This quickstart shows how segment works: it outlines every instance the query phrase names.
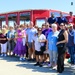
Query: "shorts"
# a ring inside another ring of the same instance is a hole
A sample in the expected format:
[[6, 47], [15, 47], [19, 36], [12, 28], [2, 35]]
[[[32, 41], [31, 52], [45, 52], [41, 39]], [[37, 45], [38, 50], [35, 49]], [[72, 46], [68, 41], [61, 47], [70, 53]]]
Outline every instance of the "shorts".
[[28, 48], [32, 48], [32, 42], [28, 42]]
[[35, 49], [35, 55], [43, 55], [43, 52], [41, 51], [36, 51]]

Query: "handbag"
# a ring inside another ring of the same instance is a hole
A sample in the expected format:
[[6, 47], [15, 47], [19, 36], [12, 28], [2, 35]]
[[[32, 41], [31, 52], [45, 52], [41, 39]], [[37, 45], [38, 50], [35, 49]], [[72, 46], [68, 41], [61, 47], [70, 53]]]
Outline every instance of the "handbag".
[[46, 46], [45, 45], [40, 47], [41, 52], [44, 52], [46, 50]]

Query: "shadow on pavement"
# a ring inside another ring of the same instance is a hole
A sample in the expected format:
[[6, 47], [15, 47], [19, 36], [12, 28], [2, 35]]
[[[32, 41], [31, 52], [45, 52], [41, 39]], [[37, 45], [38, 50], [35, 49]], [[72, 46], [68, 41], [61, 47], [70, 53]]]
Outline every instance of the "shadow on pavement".
[[[27, 60], [23, 62], [23, 63], [15, 65], [18, 67], [22, 67], [27, 69], [31, 69], [33, 73], [34, 72], [42, 72], [47, 74], [48, 73], [52, 74], [51, 73], [53, 74], [51, 75], [75, 75], [75, 71], [69, 67], [68, 66], [66, 63], [65, 67], [65, 71], [62, 73], [60, 74], [56, 72], [58, 71], [54, 70], [51, 70], [53, 69], [46, 67], [48, 66], [44, 67], [46, 66], [42, 67], [40, 67], [34, 66], [34, 62], [28, 62]], [[10, 57], [8, 56], [6, 57], [0, 57], [0, 60], [6, 60], [8, 62], [20, 62], [19, 59], [19, 57], [12, 57], [14, 56]]]
[[44, 67], [39, 67], [32, 65], [34, 64], [30, 64], [26, 63], [28, 64], [21, 64], [15, 65], [19, 67], [24, 67], [28, 69], [32, 69], [33, 72], [37, 72], [50, 73], [50, 74], [53, 73], [52, 75], [75, 75], [75, 74], [72, 69], [71, 69], [67, 67], [65, 67], [65, 71], [62, 73], [60, 74], [56, 72], [58, 71], [54, 70], [50, 69], [52, 68]]

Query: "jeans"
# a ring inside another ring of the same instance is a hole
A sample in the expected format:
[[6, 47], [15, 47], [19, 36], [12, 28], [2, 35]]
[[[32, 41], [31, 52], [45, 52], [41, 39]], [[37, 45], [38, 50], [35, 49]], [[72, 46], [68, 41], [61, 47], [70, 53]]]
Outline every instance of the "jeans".
[[50, 64], [52, 65], [54, 61], [54, 64], [57, 64], [57, 51], [49, 50]]
[[74, 46], [70, 46], [68, 47], [71, 60], [71, 64], [74, 64], [75, 62], [74, 63], [75, 58], [74, 57], [75, 51], [75, 47]]

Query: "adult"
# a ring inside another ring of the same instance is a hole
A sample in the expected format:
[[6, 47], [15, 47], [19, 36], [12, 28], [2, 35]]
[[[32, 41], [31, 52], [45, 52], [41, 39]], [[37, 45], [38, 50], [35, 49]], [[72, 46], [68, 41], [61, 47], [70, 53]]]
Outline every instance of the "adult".
[[2, 32], [0, 33], [0, 37], [1, 49], [1, 56], [7, 56], [7, 40], [8, 42], [7, 38], [6, 29], [4, 28], [2, 28]]
[[[30, 62], [32, 59], [35, 60], [35, 52], [33, 42], [33, 38], [36, 33], [37, 33], [37, 28], [36, 30], [33, 26], [33, 22], [31, 22], [30, 21], [29, 26], [30, 27], [27, 32], [27, 36], [28, 48], [29, 60]], [[33, 54], [33, 59], [32, 57]]]
[[47, 37], [49, 32], [53, 31], [51, 30], [53, 29], [49, 27], [49, 23], [47, 23], [45, 24], [45, 28], [42, 32], [42, 34], [43, 34]]
[[75, 25], [75, 17], [73, 16], [73, 12], [69, 12], [69, 16], [67, 16], [68, 24], [71, 23], [74, 25]]
[[57, 18], [53, 15], [55, 14], [51, 13], [51, 17], [49, 19], [48, 17], [48, 22], [50, 25], [51, 27], [51, 24], [56, 23], [57, 23]]
[[59, 32], [57, 45], [58, 52], [57, 65], [57, 70], [60, 74], [61, 73], [64, 71], [64, 56], [66, 49], [66, 44], [68, 41], [68, 34], [66, 30], [65, 29], [65, 24], [61, 23], [60, 26], [60, 32]]
[[[54, 68], [57, 64], [57, 49], [56, 42], [57, 44], [57, 39], [59, 32], [57, 30], [57, 25], [56, 24], [52, 24], [52, 32], [49, 32], [47, 39], [47, 44], [49, 52], [50, 62], [50, 66], [48, 67], [53, 67]], [[53, 62], [54, 62], [54, 63], [53, 64]]]
[[22, 28], [20, 26], [17, 30], [17, 32], [15, 38], [17, 42], [16, 45], [14, 49], [14, 54], [16, 54], [20, 56], [19, 60], [21, 60], [19, 61], [25, 60], [24, 55], [26, 54], [25, 41], [23, 43], [23, 38], [27, 37], [26, 36], [26, 35]]
[[67, 44], [70, 56], [71, 64], [74, 64], [74, 51], [75, 53], [74, 48], [74, 32], [73, 25], [72, 24], [68, 24], [70, 25], [68, 29], [68, 43]]
[[67, 20], [65, 16], [64, 17], [61, 11], [60, 14], [60, 18], [59, 16], [57, 22], [59, 26], [62, 22], [63, 23], [66, 24], [67, 22]]

